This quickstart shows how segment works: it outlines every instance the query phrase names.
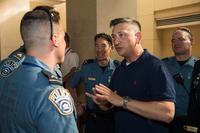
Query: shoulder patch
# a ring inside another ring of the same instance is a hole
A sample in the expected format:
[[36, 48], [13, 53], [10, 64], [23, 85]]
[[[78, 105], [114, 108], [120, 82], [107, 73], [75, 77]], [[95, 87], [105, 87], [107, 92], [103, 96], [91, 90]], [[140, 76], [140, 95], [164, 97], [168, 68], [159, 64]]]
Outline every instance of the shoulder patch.
[[94, 59], [89, 59], [85, 60], [82, 64], [83, 65], [92, 63], [96, 60]]
[[7, 58], [9, 59], [4, 60], [0, 67], [0, 75], [4, 77], [6, 77], [10, 75], [17, 67], [18, 69], [18, 65], [17, 62], [14, 61], [14, 60]]
[[73, 105], [71, 97], [69, 92], [67, 92], [69, 91], [63, 88], [56, 88], [58, 89], [54, 89], [49, 95], [48, 98], [51, 102], [56, 108], [60, 114], [64, 115], [68, 115], [72, 113], [73, 111]]

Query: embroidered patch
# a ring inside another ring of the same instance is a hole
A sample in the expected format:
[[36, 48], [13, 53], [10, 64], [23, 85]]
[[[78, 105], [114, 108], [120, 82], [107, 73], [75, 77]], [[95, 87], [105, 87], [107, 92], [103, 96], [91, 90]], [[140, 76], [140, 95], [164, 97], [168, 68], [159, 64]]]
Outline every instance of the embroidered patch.
[[69, 92], [67, 92], [69, 91], [63, 88], [57, 88], [59, 89], [54, 89], [50, 94], [48, 97], [48, 98], [62, 115], [68, 115], [72, 113], [73, 111], [73, 107], [71, 97]]
[[8, 59], [7, 61], [6, 59], [0, 67], [0, 75], [4, 77], [10, 76], [9, 75], [18, 67], [17, 63], [13, 60], [12, 59]]

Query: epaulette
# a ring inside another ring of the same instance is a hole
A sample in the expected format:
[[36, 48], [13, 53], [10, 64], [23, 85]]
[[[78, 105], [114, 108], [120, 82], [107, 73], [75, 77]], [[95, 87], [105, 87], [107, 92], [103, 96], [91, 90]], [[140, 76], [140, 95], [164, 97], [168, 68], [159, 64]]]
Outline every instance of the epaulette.
[[165, 61], [169, 60], [169, 57], [166, 57], [160, 60]]
[[19, 49], [15, 51], [11, 54], [10, 54], [8, 58], [2, 61], [0, 65], [0, 76], [4, 77], [8, 77], [10, 75], [21, 65], [25, 58], [25, 56], [24, 52], [21, 51], [21, 48], [19, 48]]
[[120, 65], [121, 62], [117, 60], [112, 61], [114, 62], [114, 64], [116, 67]]
[[63, 83], [62, 85], [62, 80], [61, 80], [56, 76], [50, 72], [46, 70], [42, 70], [42, 72], [48, 79], [51, 84], [54, 84], [61, 85], [62, 87]]
[[22, 46], [19, 46], [21, 47], [11, 53], [9, 56], [10, 58], [13, 57], [18, 58], [16, 59], [21, 60], [23, 57], [25, 53], [25, 48], [23, 44]]
[[89, 59], [85, 60], [82, 64], [83, 65], [92, 63], [96, 60], [94, 59]]

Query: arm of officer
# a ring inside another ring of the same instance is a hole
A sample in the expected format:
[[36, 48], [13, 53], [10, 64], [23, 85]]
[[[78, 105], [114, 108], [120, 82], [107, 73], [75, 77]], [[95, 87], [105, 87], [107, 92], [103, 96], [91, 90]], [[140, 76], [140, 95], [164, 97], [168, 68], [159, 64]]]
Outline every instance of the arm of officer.
[[50, 93], [48, 93], [48, 99], [46, 95], [42, 97], [42, 96], [34, 98], [35, 100], [33, 104], [31, 109], [32, 113], [30, 114], [34, 115], [29, 118], [34, 118], [34, 123], [32, 123], [37, 125], [37, 131], [35, 132], [42, 133], [64, 133], [68, 132], [73, 133], [78, 133], [78, 129], [77, 128], [75, 119], [73, 101], [69, 93], [66, 89], [62, 88], [58, 88], [50, 91]]
[[[174, 116], [175, 110], [175, 106], [173, 102], [169, 101], [152, 101], [148, 102], [140, 101], [134, 99], [130, 99], [127, 103], [126, 109], [142, 116], [149, 119], [161, 121], [168, 123], [171, 122]], [[96, 101], [104, 101], [98, 104], [104, 104], [105, 106], [105, 101], [107, 101], [113, 105], [119, 107], [123, 107], [124, 102], [124, 98], [118, 95], [107, 87], [101, 84], [97, 85], [96, 84], [95, 89], [96, 93], [93, 95], [92, 96], [93, 99], [96, 99]]]
[[63, 78], [64, 84], [65, 87], [69, 87], [69, 83], [67, 82], [71, 79], [70, 78], [76, 71], [79, 66], [79, 57], [77, 53], [73, 52], [70, 56], [70, 58], [68, 58], [68, 62], [70, 62], [66, 65], [70, 66], [71, 69], [70, 70]]
[[72, 75], [73, 75], [76, 70], [77, 67], [72, 67], [69, 72], [70, 73], [68, 73], [63, 77], [63, 81], [66, 82], [67, 82]]
[[72, 97], [73, 97], [75, 104], [78, 117], [79, 116], [83, 115], [84, 113], [84, 108], [85, 108], [78, 96], [77, 94], [77, 90], [80, 86], [81, 84], [82, 86], [81, 72], [82, 74], [81, 70], [79, 70], [75, 72], [71, 77], [69, 81], [69, 87], [68, 87]]
[[70, 93], [72, 97], [74, 100], [75, 105], [78, 117], [79, 116], [80, 116], [84, 114], [84, 108], [85, 108], [81, 101], [77, 95], [77, 93], [76, 88], [69, 88]]

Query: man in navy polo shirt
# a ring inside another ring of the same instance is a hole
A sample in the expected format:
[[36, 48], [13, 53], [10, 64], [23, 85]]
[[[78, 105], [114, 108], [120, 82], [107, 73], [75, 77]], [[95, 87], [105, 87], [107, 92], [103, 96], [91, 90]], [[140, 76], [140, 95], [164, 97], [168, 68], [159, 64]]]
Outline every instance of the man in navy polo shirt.
[[103, 109], [109, 109], [115, 106], [115, 129], [116, 133], [168, 133], [168, 127], [167, 123], [171, 122], [174, 116], [175, 108], [174, 101], [175, 103], [175, 92], [173, 83], [172, 78], [164, 65], [161, 60], [151, 55], [148, 51], [143, 49], [141, 43], [141, 28], [140, 23], [136, 20], [129, 18], [118, 18], [111, 21], [110, 26], [113, 27], [112, 34], [114, 45], [116, 50], [120, 56], [124, 57], [124, 59], [119, 67], [115, 71], [111, 79], [111, 82], [109, 88], [101, 84], [96, 85], [93, 90], [93, 94], [85, 93], [90, 97]]

